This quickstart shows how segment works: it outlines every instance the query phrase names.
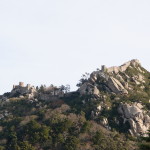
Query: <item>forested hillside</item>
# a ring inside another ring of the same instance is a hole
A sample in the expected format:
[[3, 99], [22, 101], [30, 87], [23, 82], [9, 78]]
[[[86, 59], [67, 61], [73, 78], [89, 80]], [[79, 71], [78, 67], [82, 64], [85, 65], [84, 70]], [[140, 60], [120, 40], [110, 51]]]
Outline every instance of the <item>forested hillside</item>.
[[138, 60], [132, 60], [118, 67], [114, 67], [108, 68], [104, 66], [100, 69], [98, 69], [90, 74], [87, 73], [83, 75], [77, 85], [79, 90], [71, 92], [68, 90], [70, 89], [69, 85], [57, 87], [53, 85], [47, 87], [43, 85], [40, 87], [35, 87], [28, 84], [26, 87], [22, 81], [18, 85], [14, 85], [11, 92], [7, 92], [0, 96], [0, 150], [150, 150], [150, 131], [149, 133], [150, 126], [150, 73], [145, 69], [142, 66]]

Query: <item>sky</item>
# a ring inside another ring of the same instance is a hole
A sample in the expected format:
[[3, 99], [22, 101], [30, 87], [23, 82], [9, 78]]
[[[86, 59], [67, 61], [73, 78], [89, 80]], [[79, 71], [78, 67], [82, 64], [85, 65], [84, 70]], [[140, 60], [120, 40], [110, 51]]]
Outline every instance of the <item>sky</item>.
[[85, 71], [90, 73], [105, 64], [107, 67], [120, 65], [132, 59], [139, 59], [143, 67], [150, 71], [150, 8], [150, 0], [0, 0], [0, 69], [1, 73], [0, 78], [0, 94], [11, 91], [13, 84], [18, 84], [19, 81], [23, 81], [25, 84], [29, 83], [36, 86], [43, 84], [48, 85], [53, 84], [57, 86], [70, 84], [72, 90], [76, 90], [76, 85]]

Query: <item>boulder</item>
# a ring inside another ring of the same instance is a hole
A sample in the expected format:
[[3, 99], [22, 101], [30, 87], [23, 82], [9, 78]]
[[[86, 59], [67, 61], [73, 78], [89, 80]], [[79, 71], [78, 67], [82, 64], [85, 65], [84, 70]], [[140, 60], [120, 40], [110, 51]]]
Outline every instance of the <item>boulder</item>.
[[130, 105], [126, 103], [125, 104], [121, 103], [118, 108], [118, 113], [123, 117], [124, 121], [124, 124], [127, 120], [129, 122], [130, 126], [129, 133], [130, 131], [131, 135], [138, 136], [143, 135], [141, 136], [146, 136], [146, 134], [150, 127], [150, 116], [148, 116], [142, 108], [143, 108], [142, 104], [138, 103], [134, 103]]
[[94, 95], [99, 96], [100, 92], [98, 88], [95, 86], [94, 85], [93, 93]]
[[81, 95], [92, 94], [93, 92], [93, 87], [94, 89], [93, 85], [87, 82], [83, 84], [79, 89], [80, 96]]
[[100, 92], [98, 88], [96, 87], [98, 86], [95, 86], [87, 82], [83, 84], [79, 89], [80, 96], [81, 95], [87, 95], [85, 94], [89, 95], [92, 94], [98, 96], [99, 96]]
[[103, 118], [101, 121], [101, 122], [104, 126], [108, 126], [108, 119], [107, 118]]
[[113, 92], [117, 94], [121, 93], [126, 94], [128, 94], [128, 92], [118, 80], [113, 77], [110, 77], [108, 80], [108, 86], [112, 91]]

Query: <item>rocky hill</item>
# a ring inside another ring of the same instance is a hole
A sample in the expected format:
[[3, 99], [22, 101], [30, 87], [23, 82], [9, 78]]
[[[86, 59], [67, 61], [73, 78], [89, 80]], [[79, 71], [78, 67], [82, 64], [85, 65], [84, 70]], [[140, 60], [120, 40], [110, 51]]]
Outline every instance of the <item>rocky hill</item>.
[[[144, 135], [150, 127], [149, 107], [150, 105], [150, 73], [142, 67], [139, 61], [137, 60], [132, 60], [118, 67], [114, 67], [108, 68], [106, 66], [102, 66], [102, 70], [95, 71], [90, 74], [89, 78], [83, 79], [81, 81], [79, 91], [80, 95], [84, 96], [85, 95], [93, 95], [98, 100], [102, 99], [101, 100], [104, 104], [106, 108], [106, 103], [107, 99], [110, 99], [109, 102], [112, 108], [112, 105], [113, 101], [118, 102], [119, 105], [117, 109], [118, 110], [118, 114], [122, 117], [124, 123], [128, 122], [130, 126], [129, 131], [132, 135], [136, 136], [141, 135], [145, 136]], [[102, 105], [100, 104], [98, 109], [102, 109]], [[115, 121], [119, 124], [119, 119]], [[109, 107], [108, 105], [109, 109], [112, 109]], [[98, 110], [101, 111], [103, 110]], [[105, 120], [107, 119], [106, 117]]]
[[146, 81], [148, 81], [149, 73], [141, 66], [139, 61], [137, 60], [132, 60], [118, 67], [114, 67], [108, 68], [106, 66], [102, 66], [102, 69], [97, 71], [92, 72], [89, 78], [83, 82], [79, 90], [80, 92], [80, 94], [88, 94], [93, 92], [93, 94], [98, 95], [100, 94], [100, 91], [104, 91], [109, 93], [122, 94], [127, 94], [132, 91], [134, 90], [135, 86], [139, 86], [139, 88], [144, 89], [146, 85]]
[[112, 150], [150, 149], [149, 141], [150, 141], [149, 135], [150, 123], [150, 74], [147, 70], [143, 68], [138, 60], [132, 60], [118, 67], [112, 67], [108, 68], [102, 65], [101, 70], [98, 69], [90, 74], [86, 73], [82, 77], [77, 85], [79, 87], [77, 91], [71, 92], [68, 90], [70, 89], [69, 85], [57, 87], [53, 85], [47, 87], [43, 85], [40, 87], [35, 87], [28, 84], [25, 86], [23, 82], [20, 82], [19, 85], [14, 85], [12, 91], [4, 94], [0, 96], [0, 150], [31, 150], [35, 149], [40, 150]]

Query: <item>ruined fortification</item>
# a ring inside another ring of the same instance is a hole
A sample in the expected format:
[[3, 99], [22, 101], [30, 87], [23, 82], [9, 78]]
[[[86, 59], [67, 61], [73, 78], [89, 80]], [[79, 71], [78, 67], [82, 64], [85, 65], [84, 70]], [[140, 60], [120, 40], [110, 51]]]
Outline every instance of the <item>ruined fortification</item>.
[[36, 91], [35, 87], [30, 85], [31, 84], [27, 84], [25, 87], [24, 82], [19, 82], [19, 85], [13, 85], [13, 88], [11, 92], [11, 96], [15, 95], [16, 94], [21, 95], [28, 94], [29, 98], [32, 94], [33, 97], [34, 95], [36, 92]]
[[129, 61], [118, 67], [116, 66], [111, 67], [107, 68], [104, 64], [103, 66], [102, 64], [101, 71], [105, 72], [106, 71], [109, 73], [114, 72], [115, 73], [122, 72], [126, 71], [126, 69], [130, 66], [132, 66], [136, 67], [137, 65], [141, 65], [139, 60], [135, 59], [134, 59], [130, 61]]

